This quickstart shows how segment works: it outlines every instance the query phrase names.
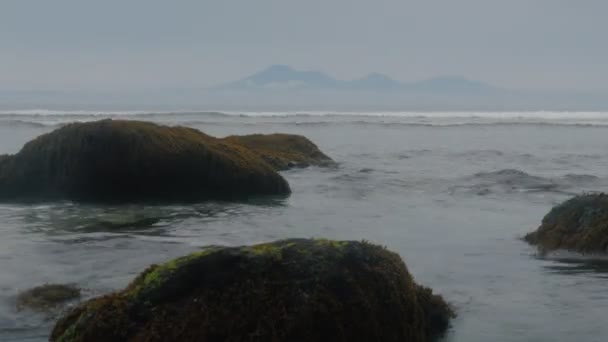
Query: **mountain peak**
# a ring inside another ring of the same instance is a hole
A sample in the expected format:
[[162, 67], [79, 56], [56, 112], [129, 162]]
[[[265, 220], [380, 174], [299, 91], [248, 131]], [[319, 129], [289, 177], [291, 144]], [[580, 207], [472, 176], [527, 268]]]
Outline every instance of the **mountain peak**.
[[329, 87], [334, 86], [337, 81], [324, 73], [319, 71], [299, 71], [287, 65], [279, 64], [274, 64], [246, 78], [228, 85], [231, 88], [249, 88], [253, 87], [260, 88], [289, 88], [312, 87]]
[[259, 72], [257, 73], [292, 73], [297, 71], [291, 67], [287, 65], [281, 64], [274, 64]]

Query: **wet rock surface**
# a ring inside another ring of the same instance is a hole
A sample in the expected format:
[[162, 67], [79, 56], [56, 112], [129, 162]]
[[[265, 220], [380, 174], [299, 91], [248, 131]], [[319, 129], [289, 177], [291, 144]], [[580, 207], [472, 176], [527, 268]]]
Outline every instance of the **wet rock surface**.
[[538, 246], [541, 251], [546, 252], [561, 249], [585, 253], [608, 253], [608, 195], [602, 194], [588, 194], [575, 197], [555, 207], [544, 217], [540, 226], [537, 230], [526, 235], [524, 239], [531, 244]]
[[52, 332], [51, 341], [408, 341], [428, 341], [444, 332], [453, 313], [445, 301], [429, 289], [416, 284], [399, 256], [379, 246], [364, 242], [298, 239], [291, 239], [244, 247], [208, 247], [199, 252], [158, 265], [151, 266], [121, 291], [87, 301], [60, 319]]

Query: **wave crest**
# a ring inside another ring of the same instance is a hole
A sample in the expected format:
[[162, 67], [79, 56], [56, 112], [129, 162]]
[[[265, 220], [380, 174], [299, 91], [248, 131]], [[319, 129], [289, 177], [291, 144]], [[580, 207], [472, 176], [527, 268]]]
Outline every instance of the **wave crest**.
[[44, 124], [58, 124], [75, 121], [90, 121], [105, 118], [114, 118], [139, 119], [167, 123], [183, 124], [236, 123], [302, 125], [334, 125], [339, 124], [362, 125], [389, 125], [435, 127], [478, 126], [499, 125], [524, 125], [577, 126], [581, 127], [598, 126], [608, 126], [608, 112], [419, 112], [366, 112], [304, 111], [267, 112], [253, 111], [146, 111], [142, 110], [128, 111], [75, 110], [67, 111], [43, 109], [29, 109], [27, 110], [0, 110], [0, 125], [12, 120]]

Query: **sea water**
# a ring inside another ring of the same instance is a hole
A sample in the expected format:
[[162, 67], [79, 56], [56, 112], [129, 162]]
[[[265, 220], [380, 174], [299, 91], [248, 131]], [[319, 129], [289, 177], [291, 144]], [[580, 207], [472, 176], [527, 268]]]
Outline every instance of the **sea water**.
[[[261, 199], [243, 203], [207, 202], [190, 205], [88, 205], [63, 202], [28, 204], [0, 204], [0, 341], [45, 341], [57, 314], [17, 311], [14, 299], [20, 291], [46, 283], [72, 283], [82, 288], [85, 298], [120, 289], [147, 266], [194, 251], [205, 245], [243, 245], [291, 237], [321, 237], [352, 240], [367, 239], [400, 253], [417, 282], [431, 287], [452, 303], [458, 314], [444, 340], [454, 342], [521, 341], [608, 341], [608, 261], [560, 253], [545, 257], [520, 239], [526, 233], [535, 229], [552, 206], [581, 192], [608, 190], [608, 113], [590, 112], [348, 112], [163, 112], [143, 111], [123, 112], [91, 111], [9, 110], [0, 112], [0, 153], [17, 153], [26, 141], [73, 121], [90, 121], [105, 118], [123, 118], [194, 127], [212, 135], [283, 132], [306, 135], [338, 163], [337, 167], [296, 169], [282, 173], [292, 186], [293, 193], [288, 199]], [[143, 226], [128, 222], [151, 222]]]

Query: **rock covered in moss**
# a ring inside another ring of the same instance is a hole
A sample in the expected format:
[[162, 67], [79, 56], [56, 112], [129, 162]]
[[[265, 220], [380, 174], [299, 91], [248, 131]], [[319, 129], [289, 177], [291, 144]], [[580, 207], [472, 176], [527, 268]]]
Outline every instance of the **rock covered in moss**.
[[453, 313], [440, 296], [433, 294], [431, 290], [415, 284], [401, 258], [382, 247], [363, 242], [295, 239], [244, 247], [211, 247], [164, 264], [151, 266], [122, 291], [93, 299], [84, 303], [58, 321], [51, 335], [51, 341], [303, 341], [428, 341], [444, 332]]
[[17, 297], [16, 303], [18, 309], [30, 309], [40, 311], [44, 311], [52, 309], [73, 300], [80, 298], [81, 294], [81, 290], [73, 285], [57, 284], [46, 284], [21, 292]]
[[290, 192], [288, 183], [256, 154], [239, 145], [228, 143], [191, 128], [163, 126], [147, 122], [116, 120], [104, 120], [90, 123], [73, 123], [41, 136], [26, 144], [19, 153], [5, 159], [0, 166], [0, 200], [25, 199], [63, 199], [93, 201], [146, 201], [150, 200], [173, 201], [186, 201], [213, 198], [227, 198], [252, 195], [284, 195]]
[[6, 163], [10, 158], [10, 156], [5, 154], [4, 155], [0, 155], [0, 174], [2, 174], [4, 166], [8, 164]]
[[537, 230], [525, 236], [526, 241], [537, 246], [544, 252], [561, 249], [585, 253], [608, 253], [608, 195], [603, 194], [588, 194], [575, 197], [555, 207], [544, 217], [540, 226]]
[[304, 136], [288, 134], [252, 134], [254, 135], [234, 136], [229, 136], [223, 140], [241, 145], [255, 152], [269, 164], [278, 170], [286, 170], [294, 167], [323, 166], [330, 165], [334, 163], [332, 159], [326, 155], [311, 141]]

